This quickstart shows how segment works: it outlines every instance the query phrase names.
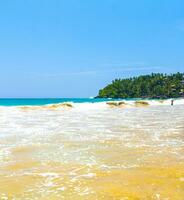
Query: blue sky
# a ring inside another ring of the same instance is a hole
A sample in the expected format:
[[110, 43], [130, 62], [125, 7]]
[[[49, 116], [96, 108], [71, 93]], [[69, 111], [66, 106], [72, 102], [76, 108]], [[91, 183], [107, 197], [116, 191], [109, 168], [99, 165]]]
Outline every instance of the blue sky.
[[5, 0], [0, 2], [0, 97], [87, 97], [97, 95], [99, 89], [103, 87], [114, 79], [156, 72], [172, 73], [177, 71], [184, 72], [184, 0], [51, 0]]

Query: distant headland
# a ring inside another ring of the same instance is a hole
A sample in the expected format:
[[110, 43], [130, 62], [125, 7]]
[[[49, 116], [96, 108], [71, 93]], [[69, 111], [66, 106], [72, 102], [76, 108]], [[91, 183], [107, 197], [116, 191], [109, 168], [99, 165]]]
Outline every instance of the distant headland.
[[98, 94], [97, 98], [164, 98], [176, 98], [183, 97], [184, 95], [184, 73], [180, 73], [178, 72], [179, 73], [169, 74], [170, 75], [159, 73], [153, 73], [149, 75], [142, 75], [137, 77], [133, 77], [124, 79], [116, 79], [112, 81], [112, 83], [108, 85], [104, 88], [99, 90], [99, 94]]

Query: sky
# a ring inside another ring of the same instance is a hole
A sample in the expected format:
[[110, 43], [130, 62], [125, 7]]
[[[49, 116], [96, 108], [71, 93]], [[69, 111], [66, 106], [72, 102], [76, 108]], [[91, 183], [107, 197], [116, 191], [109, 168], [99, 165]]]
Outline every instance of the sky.
[[104, 87], [116, 78], [123, 78], [145, 74], [160, 72], [167, 73], [184, 72], [184, 0], [51, 0], [2, 0], [0, 3], [0, 98], [35, 98], [85, 97], [96, 96], [99, 89]]

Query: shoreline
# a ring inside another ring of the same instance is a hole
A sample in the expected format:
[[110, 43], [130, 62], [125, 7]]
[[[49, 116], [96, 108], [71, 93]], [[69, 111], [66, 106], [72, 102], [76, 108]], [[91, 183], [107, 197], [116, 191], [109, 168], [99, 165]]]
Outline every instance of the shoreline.
[[62, 104], [56, 104], [48, 106], [36, 106], [0, 107], [1, 132], [0, 139], [0, 161], [1, 183], [0, 192], [5, 196], [0, 195], [0, 199], [4, 197], [7, 199], [31, 199], [35, 198], [52, 199], [77, 199], [81, 200], [88, 199], [149, 199], [155, 199], [159, 193], [161, 199], [182, 199], [183, 195], [184, 160], [183, 153], [184, 148], [183, 133], [183, 100], [176, 100], [176, 106], [169, 106], [170, 99], [165, 102], [160, 103], [152, 101], [152, 105], [136, 106], [128, 108], [124, 103], [134, 104], [136, 101], [118, 102], [112, 102], [119, 106], [109, 105], [105, 102], [95, 103], [74, 103], [72, 108]]
[[[75, 102], [71, 101], [43, 104], [29, 104], [25, 102], [24, 104], [16, 105], [0, 105], [0, 108], [16, 108], [24, 110], [38, 110], [36, 109], [45, 110], [51, 110], [70, 109], [95, 109], [114, 108], [130, 108], [141, 107], [160, 106], [171, 106], [171, 104], [172, 100], [174, 100], [173, 105], [173, 106], [178, 105], [184, 105], [184, 99], [182, 98], [176, 98], [178, 99], [168, 99], [164, 100], [154, 99], [128, 99], [117, 100], [107, 99], [103, 101], [99, 102]], [[30, 101], [30, 100], [31, 99], [27, 100]]]

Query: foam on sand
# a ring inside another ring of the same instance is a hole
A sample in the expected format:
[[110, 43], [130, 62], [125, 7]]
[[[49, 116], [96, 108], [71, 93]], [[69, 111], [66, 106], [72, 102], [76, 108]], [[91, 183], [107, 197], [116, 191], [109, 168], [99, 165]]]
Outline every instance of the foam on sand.
[[170, 106], [170, 100], [159, 101], [157, 100], [137, 100], [138, 102], [146, 101], [149, 105], [136, 107], [136, 100], [110, 101], [113, 103], [100, 102], [98, 103], [82, 103], [58, 104], [41, 106], [15, 107], [0, 107], [0, 199], [35, 199], [54, 200], [58, 199], [87, 200], [100, 199], [104, 200], [111, 199], [166, 199], [179, 200], [183, 198], [184, 194], [183, 182], [184, 178], [184, 138], [183, 140], [184, 126], [183, 122], [184, 116], [183, 106], [184, 100], [174, 100], [174, 106]]

